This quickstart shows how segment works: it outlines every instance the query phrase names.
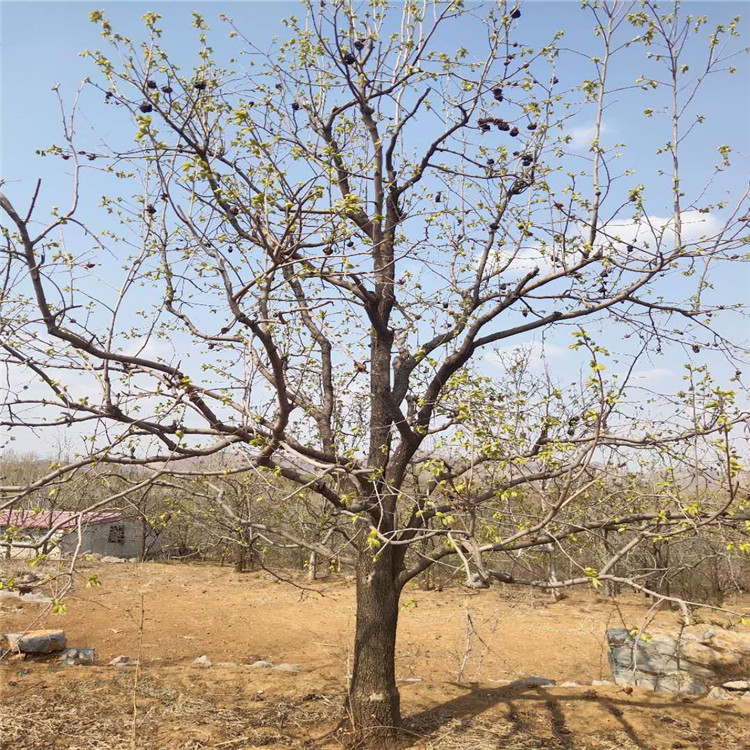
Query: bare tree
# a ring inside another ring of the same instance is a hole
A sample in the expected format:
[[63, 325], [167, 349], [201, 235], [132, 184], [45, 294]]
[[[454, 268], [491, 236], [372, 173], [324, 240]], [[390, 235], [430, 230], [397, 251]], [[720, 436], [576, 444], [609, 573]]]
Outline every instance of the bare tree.
[[[357, 617], [349, 709], [358, 736], [377, 744], [393, 735], [401, 720], [394, 664], [399, 595], [405, 584], [433, 566], [448, 566], [476, 588], [497, 580], [549, 588], [614, 581], [649, 590], [643, 579], [613, 572], [630, 551], [651, 542], [737, 521], [739, 460], [732, 427], [745, 419], [734, 404], [735, 391], [710, 381], [706, 371], [691, 395], [646, 393], [632, 378], [639, 364], [660, 353], [687, 360], [703, 352], [724, 355], [734, 366], [743, 356], [722, 321], [743, 311], [710, 286], [725, 263], [737, 262], [746, 237], [747, 195], [719, 205], [715, 198], [735, 156], [727, 146], [704, 184], [683, 173], [681, 155], [698, 126], [694, 109], [702, 84], [729, 64], [737, 21], [706, 32], [704, 20], [631, 2], [588, 3], [596, 51], [585, 53], [592, 77], [564, 82], [568, 54], [557, 36], [537, 50], [524, 44], [521, 11], [505, 4], [409, 3], [390, 9], [379, 0], [357, 6], [335, 0], [305, 4], [304, 19], [287, 18], [288, 39], [269, 51], [260, 50], [241, 28], [224, 19], [248, 66], [221, 67], [209, 42], [206, 21], [195, 12], [200, 61], [189, 74], [178, 69], [163, 47], [159, 14], [146, 13], [147, 39], [141, 44], [119, 36], [101, 12], [92, 13], [113, 53], [89, 52], [100, 73], [88, 86], [136, 128], [133, 143], [79, 147], [74, 111], [64, 111], [64, 141], [45, 150], [73, 167], [72, 207], [41, 219], [41, 183], [24, 208], [5, 196], [2, 350], [10, 375], [1, 423], [14, 430], [69, 426], [87, 434], [86, 450], [29, 483], [2, 487], [5, 507], [97, 465], [137, 465], [157, 479], [190, 475], [189, 460], [231, 451], [237, 470], [260, 472], [296, 486], [283, 501], [308, 492], [349, 524], [334, 545], [241, 517], [236, 523], [323, 556], [346, 556], [356, 567]], [[664, 125], [663, 167], [670, 179], [668, 219], [663, 219], [664, 192], [641, 185], [603, 140], [604, 115], [611, 101], [628, 96], [635, 108], [644, 89], [656, 91], [663, 111], [646, 111]], [[581, 362], [581, 382], [568, 388], [514, 360], [492, 374], [484, 358], [496, 348], [527, 340], [561, 340]], [[537, 578], [507, 572], [503, 560], [522, 565], [524, 550], [560, 548], [573, 537], [625, 531], [610, 534], [603, 562], [570, 559], [571, 575]], [[87, 170], [102, 166], [121, 187], [102, 201], [105, 229], [80, 218], [79, 186]], [[591, 111], [595, 122], [587, 153], [570, 153], [571, 115]], [[640, 501], [627, 480], [642, 470], [665, 476], [657, 496]], [[635, 54], [647, 75], [627, 86], [612, 75], [619, 61], [632, 66]], [[706, 41], [705, 68], [687, 74], [682, 61], [687, 48]], [[694, 497], [695, 482], [711, 470], [714, 493], [705, 501]], [[451, 30], [461, 28], [475, 39], [471, 50], [452, 48]], [[608, 476], [621, 483], [610, 492], [594, 492]]]

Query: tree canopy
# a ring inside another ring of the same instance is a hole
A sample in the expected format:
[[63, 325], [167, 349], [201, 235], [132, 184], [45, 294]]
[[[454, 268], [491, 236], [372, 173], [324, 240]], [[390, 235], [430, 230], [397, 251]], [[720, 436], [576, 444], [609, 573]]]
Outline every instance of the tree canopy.
[[[10, 377], [0, 423], [14, 430], [71, 427], [84, 447], [31, 482], [2, 487], [5, 508], [105, 465], [140, 467], [132, 486], [195, 474], [193, 461], [219, 456], [204, 477], [256, 471], [290, 489], [280, 504], [304, 491], [344, 522], [339, 542], [327, 545], [263, 524], [262, 532], [325, 555], [347, 556], [357, 568], [359, 606], [351, 705], [357, 727], [395, 727], [399, 721], [393, 659], [399, 590], [432, 565], [453, 565], [473, 588], [498, 580], [550, 588], [615, 581], [651, 590], [618, 564], [645, 541], [698, 534], [709, 525], [736, 528], [747, 516], [739, 485], [743, 347], [735, 338], [744, 300], [726, 298], [722, 281], [746, 258], [748, 194], [722, 194], [737, 154], [721, 142], [714, 166], [697, 175], [688, 155], [706, 117], [698, 108], [705, 83], [733, 66], [738, 19], [710, 28], [705, 18], [644, 2], [584, 2], [597, 52], [581, 53], [588, 71], [577, 79], [563, 32], [534, 47], [525, 42], [522, 9], [505, 3], [371, 3], [305, 2], [270, 51], [256, 47], [251, 30], [221, 18], [238, 51], [226, 64], [218, 59], [206, 19], [192, 14], [200, 48], [196, 65], [182, 70], [171, 56], [158, 13], [146, 13], [144, 40], [125, 39], [99, 10], [90, 19], [101, 27], [103, 49], [85, 52], [97, 68], [81, 94], [103, 97], [113, 117], [130, 122], [132, 140], [80, 148], [75, 105], [63, 108], [63, 139], [43, 152], [64, 162], [73, 179], [73, 202], [44, 219], [37, 207], [43, 183], [24, 207], [4, 195], [2, 358]], [[559, 582], [509, 573], [501, 563], [529, 548], [573, 551], [579, 534], [618, 534], [603, 562], [574, 559], [578, 574]], [[634, 170], [639, 132], [628, 147], [604, 137], [609, 110], [648, 102], [641, 116], [663, 144]], [[638, 384], [638, 373], [661, 354], [685, 362], [684, 385], [664, 394]], [[93, 168], [119, 183], [98, 205], [102, 220], [81, 219], [81, 185]], [[576, 148], [571, 128], [583, 114], [591, 122], [584, 149]], [[726, 359], [729, 377], [715, 380], [702, 354]], [[569, 356], [565, 382], [556, 374], [550, 348]], [[224, 504], [234, 522], [253, 529], [255, 523]], [[469, 46], [452, 42], [457, 29], [473, 38]]]

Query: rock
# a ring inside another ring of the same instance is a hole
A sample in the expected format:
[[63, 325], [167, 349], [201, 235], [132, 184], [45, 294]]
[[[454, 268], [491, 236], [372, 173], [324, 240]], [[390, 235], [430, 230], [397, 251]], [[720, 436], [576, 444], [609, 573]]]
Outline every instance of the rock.
[[512, 682], [512, 686], [531, 687], [543, 687], [552, 686], [556, 684], [555, 680], [532, 675]]
[[696, 695], [706, 694], [712, 687], [722, 685], [728, 678], [744, 676], [750, 667], [750, 635], [721, 630], [697, 631], [693, 628], [686, 628], [678, 634], [659, 633], [634, 637], [626, 628], [612, 628], [607, 631], [610, 668], [615, 681], [619, 685], [642, 687], [659, 692], [686, 693]]
[[707, 677], [713, 669], [724, 666], [731, 666], [735, 661], [734, 657], [731, 652], [723, 652], [712, 648], [710, 644], [686, 640], [680, 644], [680, 657], [702, 668]]
[[259, 660], [249, 665], [252, 668], [272, 668], [274, 665], [270, 661]]
[[35, 592], [30, 592], [26, 593], [22, 593], [19, 598], [23, 601], [29, 601], [43, 603], [51, 603], [53, 599], [50, 596]]
[[0, 590], [0, 598], [12, 598], [19, 599], [22, 601], [28, 601], [44, 603], [52, 603], [52, 597], [36, 592], [24, 592], [15, 589], [13, 590]]
[[16, 578], [16, 585], [28, 585], [32, 584], [41, 580], [40, 576], [35, 573], [30, 571], [23, 574]]
[[736, 680], [727, 682], [722, 685], [723, 688], [728, 690], [743, 691], [750, 691], [750, 680]]
[[116, 657], [109, 662], [109, 666], [121, 668], [133, 666], [137, 666], [137, 660], [133, 660], [127, 656], [123, 655]]
[[204, 667], [211, 667], [212, 663], [205, 654], [195, 659], [192, 663], [193, 666]]
[[593, 680], [591, 684], [592, 686], [603, 687], [613, 686], [615, 684], [613, 681], [607, 680]]
[[100, 561], [101, 563], [110, 564], [125, 563], [126, 559], [113, 556], [103, 556]]
[[10, 650], [23, 653], [34, 654], [41, 654], [62, 651], [66, 646], [65, 633], [61, 630], [32, 630], [25, 633], [9, 633], [4, 636]]
[[567, 682], [559, 683], [558, 687], [572, 688], [579, 687], [583, 687], [580, 684], [573, 681], [565, 681]]
[[273, 668], [276, 670], [293, 673], [297, 673], [301, 671], [300, 665], [286, 663], [282, 663]]
[[732, 698], [731, 694], [726, 690], [721, 687], [713, 687], [708, 693], [706, 697], [713, 699], [719, 699], [726, 700]]
[[93, 665], [95, 660], [95, 648], [66, 648], [59, 657], [59, 661], [66, 666], [85, 665]]

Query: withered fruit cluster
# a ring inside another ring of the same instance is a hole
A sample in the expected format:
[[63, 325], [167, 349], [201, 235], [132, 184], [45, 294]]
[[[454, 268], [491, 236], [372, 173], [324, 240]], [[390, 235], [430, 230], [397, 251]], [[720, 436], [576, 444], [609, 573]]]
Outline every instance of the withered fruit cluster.
[[506, 132], [511, 130], [511, 126], [506, 121], [501, 118], [489, 117], [478, 119], [478, 126], [481, 132], [489, 132], [492, 125], [497, 126], [500, 131], [504, 131]]

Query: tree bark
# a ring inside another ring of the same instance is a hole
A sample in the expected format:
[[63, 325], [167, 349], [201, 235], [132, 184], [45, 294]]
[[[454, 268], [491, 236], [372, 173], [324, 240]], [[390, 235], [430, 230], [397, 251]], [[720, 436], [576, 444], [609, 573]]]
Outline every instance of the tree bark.
[[314, 550], [309, 554], [308, 565], [308, 581], [315, 581], [317, 576], [317, 555]]
[[238, 542], [235, 546], [235, 556], [234, 571], [241, 574], [244, 570], [245, 562], [245, 548], [242, 542]]
[[[552, 548], [547, 551], [548, 557], [548, 579], [550, 583], [554, 584], [558, 582], [557, 574], [556, 561], [554, 553], [554, 548]], [[557, 602], [561, 600], [562, 596], [561, 590], [558, 588], [552, 588], [550, 591], [552, 601]]]
[[393, 548], [385, 548], [375, 562], [371, 550], [361, 550], [356, 570], [357, 608], [353, 672], [349, 692], [349, 708], [358, 747], [382, 747], [397, 735], [401, 721], [400, 710], [400, 698], [395, 679], [395, 650], [400, 591], [393, 575]]

